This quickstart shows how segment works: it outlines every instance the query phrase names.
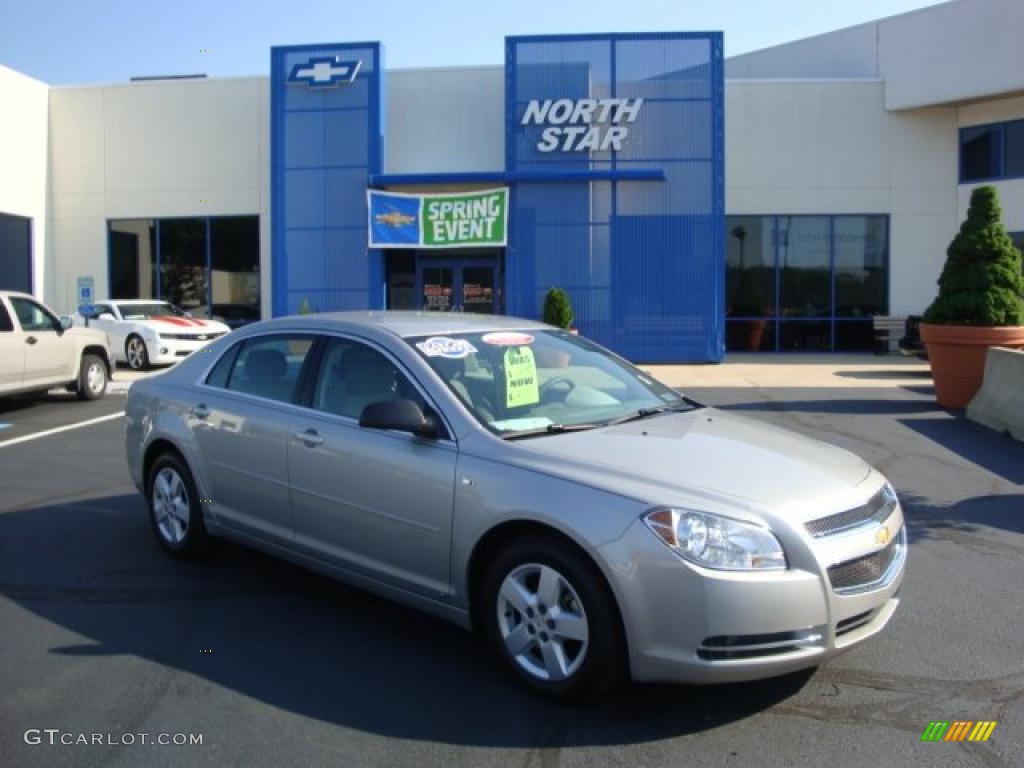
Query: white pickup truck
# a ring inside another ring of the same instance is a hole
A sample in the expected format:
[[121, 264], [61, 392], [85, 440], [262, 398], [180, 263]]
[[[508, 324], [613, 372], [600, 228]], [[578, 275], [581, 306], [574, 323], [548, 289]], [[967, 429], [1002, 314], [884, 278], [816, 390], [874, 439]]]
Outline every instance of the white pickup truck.
[[71, 327], [71, 317], [60, 318], [30, 295], [0, 290], [0, 396], [63, 387], [76, 392], [80, 399], [90, 400], [100, 398], [105, 394], [112, 367], [112, 356], [107, 334], [94, 329]]

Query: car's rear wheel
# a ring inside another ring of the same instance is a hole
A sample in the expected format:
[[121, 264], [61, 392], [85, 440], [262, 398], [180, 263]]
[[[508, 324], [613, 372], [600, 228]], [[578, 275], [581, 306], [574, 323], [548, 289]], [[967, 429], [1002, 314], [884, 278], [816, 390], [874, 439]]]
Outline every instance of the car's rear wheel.
[[167, 452], [157, 458], [150, 469], [147, 486], [147, 493], [151, 522], [158, 541], [166, 552], [176, 558], [195, 558], [205, 551], [208, 541], [199, 499], [194, 480], [186, 464], [178, 454]]
[[553, 538], [532, 537], [515, 541], [498, 554], [485, 576], [482, 589], [481, 616], [491, 641], [512, 672], [535, 691], [558, 698], [590, 699], [608, 690], [622, 679], [625, 668], [625, 653], [620, 620], [614, 599], [597, 568], [583, 554]]
[[149, 366], [148, 350], [144, 341], [141, 337], [136, 334], [132, 334], [127, 339], [125, 345], [125, 354], [127, 363], [132, 370], [146, 370]]
[[83, 400], [95, 400], [101, 398], [105, 394], [108, 383], [108, 371], [105, 363], [99, 356], [92, 354], [84, 354], [81, 359], [77, 387], [77, 396]]

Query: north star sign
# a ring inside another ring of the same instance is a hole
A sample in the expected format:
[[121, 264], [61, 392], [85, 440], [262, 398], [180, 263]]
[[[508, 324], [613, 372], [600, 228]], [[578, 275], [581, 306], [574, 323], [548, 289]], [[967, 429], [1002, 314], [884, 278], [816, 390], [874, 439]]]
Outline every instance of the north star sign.
[[537, 144], [537, 150], [541, 152], [564, 151], [621, 151], [629, 132], [629, 126], [637, 120], [644, 98], [607, 98], [597, 99], [585, 98], [575, 100], [564, 98], [560, 99], [533, 100], [528, 103], [521, 121], [521, 125], [546, 125]]
[[336, 57], [313, 57], [303, 64], [298, 64], [294, 66], [287, 80], [288, 84], [305, 84], [311, 87], [329, 87], [352, 83], [355, 79], [361, 66], [361, 61], [341, 61]]

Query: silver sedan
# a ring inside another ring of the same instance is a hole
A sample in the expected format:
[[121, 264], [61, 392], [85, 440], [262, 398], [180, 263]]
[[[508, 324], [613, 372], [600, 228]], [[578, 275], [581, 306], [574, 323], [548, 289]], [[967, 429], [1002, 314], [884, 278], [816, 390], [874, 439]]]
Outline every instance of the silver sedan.
[[285, 318], [252, 325], [216, 341], [164, 374], [134, 383], [128, 399], [126, 448], [133, 481], [145, 496], [157, 540], [172, 557], [196, 557], [214, 535], [237, 540], [481, 632], [513, 673], [537, 692], [574, 699], [596, 696], [622, 679], [709, 682], [762, 678], [812, 666], [880, 632], [898, 605], [906, 553], [905, 523], [896, 494], [881, 474], [847, 451], [695, 403], [588, 340], [539, 323], [511, 318], [466, 315], [363, 312]]

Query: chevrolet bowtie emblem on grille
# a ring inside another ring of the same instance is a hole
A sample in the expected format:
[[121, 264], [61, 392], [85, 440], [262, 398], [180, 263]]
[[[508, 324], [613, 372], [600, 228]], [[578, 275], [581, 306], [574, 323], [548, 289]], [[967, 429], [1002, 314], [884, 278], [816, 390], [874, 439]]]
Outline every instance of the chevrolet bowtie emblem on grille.
[[891, 536], [888, 526], [882, 524], [875, 534], [875, 542], [880, 545], [886, 544], [889, 540]]
[[353, 83], [361, 67], [361, 61], [341, 61], [336, 57], [313, 57], [303, 64], [298, 64], [294, 66], [287, 80], [287, 84], [305, 84], [313, 88], [330, 87]]

